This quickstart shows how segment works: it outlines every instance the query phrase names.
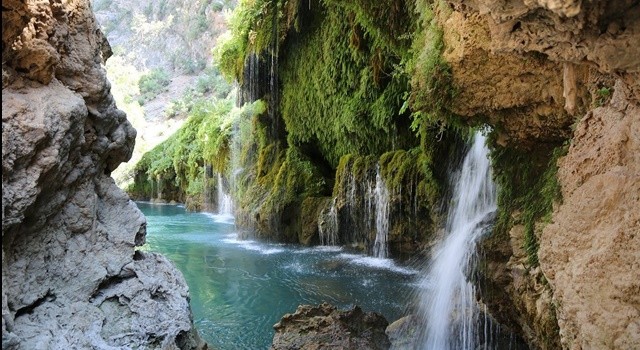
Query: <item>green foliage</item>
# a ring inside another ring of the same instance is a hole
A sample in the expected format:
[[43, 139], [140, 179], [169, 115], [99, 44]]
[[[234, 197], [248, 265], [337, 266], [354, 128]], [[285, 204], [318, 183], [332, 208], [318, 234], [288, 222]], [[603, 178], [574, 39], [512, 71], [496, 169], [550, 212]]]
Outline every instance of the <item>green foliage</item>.
[[204, 13], [199, 14], [189, 22], [188, 32], [187, 30], [186, 36], [188, 40], [194, 40], [200, 37], [209, 27], [207, 19]]
[[247, 113], [252, 113], [256, 110], [260, 110], [260, 102], [235, 112], [232, 99], [216, 100], [201, 99], [192, 106], [187, 120], [179, 130], [164, 142], [145, 154], [135, 167], [135, 183], [127, 189], [129, 193], [138, 197], [144, 197], [153, 198], [156, 194], [152, 192], [153, 184], [167, 184], [188, 197], [201, 195], [204, 190], [204, 164], [211, 164], [216, 172], [225, 172], [229, 163], [229, 155], [233, 126]]
[[452, 126], [462, 132], [468, 128], [450, 110], [456, 94], [450, 65], [443, 59], [442, 54], [444, 48], [443, 33], [435, 15], [435, 10], [444, 11], [448, 8], [447, 4], [437, 1], [417, 0], [416, 9], [419, 15], [418, 26], [411, 49], [411, 58], [407, 61], [406, 68], [411, 76], [411, 91], [405, 95], [406, 103], [414, 111], [412, 115], [413, 119], [411, 126], [412, 130], [416, 132], [424, 139], [426, 131], [435, 127], [439, 127], [441, 132]]
[[140, 79], [138, 84], [140, 93], [140, 96], [138, 100], [141, 105], [150, 100], [154, 98], [159, 94], [165, 91], [167, 86], [171, 83], [171, 79], [168, 73], [164, 69], [160, 68], [155, 68], [147, 74], [143, 75]]
[[[214, 57], [221, 71], [229, 81], [236, 80], [241, 81], [245, 58], [252, 53], [260, 53], [268, 47], [272, 41], [273, 32], [272, 27], [274, 14], [280, 20], [283, 16], [282, 11], [285, 1], [269, 0], [240, 0], [229, 21], [230, 35], [222, 38], [214, 50]], [[279, 36], [283, 36], [284, 30], [280, 30]], [[284, 24], [278, 28], [285, 28]]]
[[[553, 208], [553, 203], [561, 200], [560, 186], [557, 181], [557, 160], [566, 153], [567, 145], [545, 150], [521, 150], [497, 146], [492, 151], [492, 163], [495, 181], [498, 185], [498, 219], [493, 232], [506, 238], [511, 227], [516, 224], [524, 224], [525, 234], [524, 248], [528, 257], [528, 263], [534, 267], [538, 265], [538, 242], [536, 234], [536, 224], [549, 222]], [[495, 139], [495, 132], [489, 136]], [[514, 217], [514, 213], [520, 213]]]
[[604, 86], [596, 90], [595, 105], [596, 107], [600, 107], [605, 105], [611, 98], [613, 89], [609, 87]]
[[379, 162], [382, 176], [385, 180], [387, 187], [391, 193], [400, 193], [403, 187], [407, 188], [407, 184], [415, 184], [417, 191], [418, 198], [427, 199], [425, 204], [429, 207], [435, 207], [442, 193], [440, 184], [433, 175], [433, 169], [434, 165], [430, 158], [419, 148], [414, 148], [408, 151], [403, 150], [388, 152], [381, 156]]
[[[322, 158], [335, 169], [341, 156], [351, 153], [378, 155], [391, 148], [400, 124], [408, 124], [408, 113], [400, 114], [403, 93], [408, 90], [408, 78], [400, 66], [400, 57], [406, 54], [406, 49], [398, 48], [399, 44], [385, 40], [377, 27], [370, 30], [356, 21], [366, 16], [357, 11], [358, 6], [326, 1], [326, 7], [314, 9], [302, 32], [290, 37], [283, 48], [287, 53], [281, 64], [280, 75], [282, 82], [281, 112], [289, 133], [289, 143], [295, 145], [305, 145], [318, 150]], [[409, 137], [408, 146], [415, 145]]]
[[224, 98], [228, 95], [231, 90], [231, 86], [222, 76], [219, 71], [216, 67], [206, 67], [198, 76], [194, 89], [196, 93], [204, 94], [207, 93], [213, 93], [216, 98]]
[[217, 69], [213, 67], [209, 67], [200, 73], [195, 85], [187, 89], [181, 98], [171, 101], [165, 110], [165, 114], [169, 119], [178, 116], [184, 116], [192, 112], [197, 105], [207, 103], [208, 99], [212, 98], [217, 99], [223, 99], [228, 97], [231, 87], [222, 77]]

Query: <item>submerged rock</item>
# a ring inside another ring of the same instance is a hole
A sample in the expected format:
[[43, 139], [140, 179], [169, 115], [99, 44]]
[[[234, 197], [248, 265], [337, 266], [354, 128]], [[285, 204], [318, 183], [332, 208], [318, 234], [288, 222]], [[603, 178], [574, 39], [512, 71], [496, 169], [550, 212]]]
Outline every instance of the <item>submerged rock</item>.
[[356, 305], [351, 310], [341, 311], [326, 302], [317, 306], [305, 305], [299, 306], [294, 314], [286, 314], [274, 327], [276, 331], [271, 348], [273, 350], [296, 349], [389, 349], [390, 343], [385, 331], [388, 324], [387, 320], [380, 314], [373, 312], [364, 312]]

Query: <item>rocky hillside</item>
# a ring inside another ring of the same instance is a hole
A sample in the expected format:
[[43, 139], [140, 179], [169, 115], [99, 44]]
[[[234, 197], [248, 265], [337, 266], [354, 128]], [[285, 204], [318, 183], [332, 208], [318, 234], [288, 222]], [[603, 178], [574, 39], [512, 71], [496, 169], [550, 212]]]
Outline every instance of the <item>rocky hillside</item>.
[[492, 1], [451, 2], [452, 11], [444, 11], [437, 17], [444, 30], [445, 46], [443, 56], [451, 63], [454, 83], [461, 90], [453, 109], [467, 119], [482, 118], [495, 127], [494, 164], [501, 190], [500, 218], [493, 236], [485, 243], [487, 277], [483, 297], [495, 314], [506, 323], [515, 323], [534, 348], [603, 349], [631, 349], [639, 345], [637, 295], [639, 287], [634, 268], [640, 261], [633, 248], [639, 244], [640, 221], [636, 209], [640, 201], [638, 163], [638, 142], [640, 67], [640, 35], [640, 6], [632, 1], [612, 3], [604, 1], [498, 2]]
[[194, 349], [203, 347], [191, 321], [188, 288], [180, 272], [164, 256], [135, 250], [145, 242], [146, 220], [129, 199], [115, 184], [110, 174], [118, 165], [131, 157], [136, 132], [126, 120], [126, 115], [115, 106], [103, 65], [111, 53], [110, 46], [98, 26], [88, 1], [45, 2], [3, 1], [2, 68], [3, 169], [2, 268], [2, 349], [123, 348], [133, 347]]

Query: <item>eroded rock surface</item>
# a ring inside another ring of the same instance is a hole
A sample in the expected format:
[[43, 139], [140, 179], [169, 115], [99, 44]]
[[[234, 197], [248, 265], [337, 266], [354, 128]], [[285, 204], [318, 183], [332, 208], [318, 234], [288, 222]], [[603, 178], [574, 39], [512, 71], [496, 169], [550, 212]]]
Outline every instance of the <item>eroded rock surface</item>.
[[558, 177], [562, 187], [563, 201], [554, 212], [552, 221], [544, 230], [540, 238], [540, 264], [554, 292], [561, 338], [564, 347], [570, 349], [636, 349], [640, 343], [640, 229], [640, 140], [640, 106], [629, 102], [629, 88], [619, 80], [610, 104], [593, 110], [580, 120], [567, 156], [561, 159]]
[[354, 349], [389, 349], [390, 343], [385, 331], [388, 323], [384, 317], [374, 312], [364, 312], [356, 306], [350, 310], [344, 311], [337, 310], [334, 306], [324, 303], [316, 307], [309, 305], [300, 305], [294, 314], [286, 314], [274, 327], [276, 331], [271, 348], [273, 350], [296, 349]]
[[593, 82], [595, 73], [618, 75], [630, 85], [633, 99], [640, 100], [640, 88], [637, 83], [640, 64], [640, 5], [633, 1], [602, 1], [546, 0], [531, 1], [527, 0], [479, 0], [467, 1], [451, 0], [446, 8], [440, 8], [437, 18], [444, 31], [445, 50], [442, 57], [452, 66], [453, 80], [458, 92], [454, 105], [454, 112], [466, 117], [481, 117], [499, 128], [500, 144], [533, 149], [536, 142], [550, 143], [571, 137], [570, 127], [576, 117], [582, 117], [590, 108], [587, 87]]
[[437, 9], [436, 18], [443, 29], [444, 48], [443, 57], [451, 66], [453, 82], [457, 89], [454, 111], [464, 117], [491, 124], [497, 136], [495, 143], [503, 147], [541, 153], [572, 140], [568, 156], [559, 163], [559, 180], [564, 201], [554, 209], [553, 219], [546, 229], [542, 218], [535, 225], [535, 234], [540, 244], [540, 266], [531, 266], [523, 249], [525, 238], [522, 211], [509, 212], [514, 225], [500, 237], [492, 237], [484, 243], [482, 295], [491, 312], [500, 321], [514, 326], [534, 348], [605, 349], [629, 349], [640, 344], [638, 318], [638, 263], [638, 205], [639, 189], [638, 129], [640, 90], [640, 6], [637, 1], [515, 0], [451, 0]]
[[188, 288], [179, 271], [166, 259], [158, 255], [135, 252], [135, 247], [145, 243], [146, 220], [133, 203], [114, 183], [109, 172], [131, 157], [136, 132], [127, 121], [125, 114], [117, 109], [109, 91], [110, 87], [101, 64], [111, 50], [96, 24], [88, 1], [51, 2], [3, 0], [3, 22], [2, 165], [3, 169], [2, 326], [3, 349], [53, 349], [76, 348], [115, 349], [138, 348], [191, 349], [203, 346], [193, 327], [188, 300]]

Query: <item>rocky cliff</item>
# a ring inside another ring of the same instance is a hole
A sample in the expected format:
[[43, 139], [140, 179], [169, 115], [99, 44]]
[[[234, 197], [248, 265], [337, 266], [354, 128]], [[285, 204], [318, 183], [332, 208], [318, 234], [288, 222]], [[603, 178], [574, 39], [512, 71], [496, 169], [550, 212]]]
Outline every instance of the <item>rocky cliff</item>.
[[638, 270], [640, 266], [640, 210], [640, 149], [640, 106], [634, 102], [629, 89], [623, 82], [617, 81], [611, 103], [588, 112], [578, 123], [568, 155], [559, 160], [559, 181], [562, 186], [563, 202], [556, 207], [550, 224], [545, 227], [540, 236], [540, 264], [553, 292], [562, 344], [568, 349], [634, 349], [640, 344], [640, 282]]
[[130, 158], [136, 133], [127, 121], [125, 114], [116, 108], [102, 64], [110, 54], [109, 45], [97, 26], [88, 1], [47, 2], [3, 0], [2, 68], [3, 80], [2, 107], [3, 226], [2, 263], [2, 349], [90, 348], [104, 349], [141, 347], [194, 349], [202, 346], [191, 321], [188, 288], [179, 271], [163, 256], [134, 250], [145, 242], [146, 220], [128, 197], [119, 190], [109, 174], [122, 162]]
[[468, 120], [481, 120], [493, 125], [494, 168], [501, 189], [500, 218], [493, 235], [482, 244], [485, 254], [480, 273], [481, 293], [491, 312], [506, 324], [512, 324], [536, 348], [601, 349], [631, 349], [640, 345], [639, 330], [637, 269], [640, 259], [636, 250], [640, 228], [637, 212], [640, 180], [638, 149], [640, 58], [640, 6], [634, 1], [477, 1], [451, 1], [440, 7], [436, 17], [443, 29], [445, 45], [443, 56], [451, 65], [454, 84], [460, 89], [452, 109]]

